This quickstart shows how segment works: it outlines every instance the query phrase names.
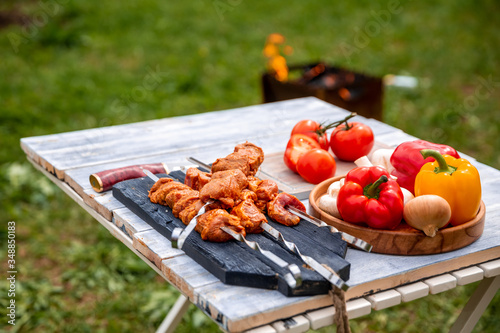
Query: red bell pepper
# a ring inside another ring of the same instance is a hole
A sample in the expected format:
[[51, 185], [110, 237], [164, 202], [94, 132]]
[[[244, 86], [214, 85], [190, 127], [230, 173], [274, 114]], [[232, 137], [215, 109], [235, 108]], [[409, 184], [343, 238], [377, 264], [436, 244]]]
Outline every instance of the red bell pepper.
[[414, 194], [414, 185], [416, 176], [424, 164], [435, 161], [433, 157], [424, 158], [421, 154], [420, 151], [424, 149], [432, 149], [437, 151], [443, 155], [449, 155], [460, 159], [458, 152], [453, 148], [449, 146], [441, 144], [437, 144], [423, 140], [416, 140], [414, 141], [404, 142], [397, 147], [391, 156], [390, 161], [392, 165], [395, 169], [390, 173], [397, 178], [397, 181], [400, 186], [407, 189]]
[[346, 175], [345, 182], [338, 193], [337, 202], [337, 207], [343, 220], [353, 223], [365, 223], [372, 228], [383, 229], [394, 229], [401, 221], [403, 216], [404, 200], [403, 194], [400, 187], [395, 180], [392, 179], [385, 168], [378, 166], [360, 167], [353, 169]]

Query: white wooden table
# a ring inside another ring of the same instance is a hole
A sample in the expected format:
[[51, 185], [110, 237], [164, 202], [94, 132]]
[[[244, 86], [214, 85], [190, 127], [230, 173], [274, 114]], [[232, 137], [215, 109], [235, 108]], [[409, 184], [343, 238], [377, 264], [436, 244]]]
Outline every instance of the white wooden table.
[[[334, 311], [330, 296], [286, 297], [277, 291], [225, 285], [180, 250], [172, 248], [170, 242], [131, 212], [113, 197], [110, 191], [99, 194], [93, 191], [88, 180], [89, 175], [99, 171], [136, 164], [162, 162], [183, 163], [188, 155], [210, 162], [231, 152], [236, 144], [247, 140], [262, 147], [266, 155], [283, 152], [293, 124], [302, 119], [337, 120], [347, 115], [346, 111], [312, 97], [275, 103], [187, 116], [168, 118], [137, 123], [21, 139], [21, 145], [29, 161], [85, 209], [117, 238], [145, 261], [159, 274], [183, 293], [159, 330], [172, 331], [191, 301], [227, 331], [276, 332], [301, 332], [333, 324]], [[480, 239], [467, 247], [448, 253], [424, 256], [399, 256], [370, 253], [349, 249], [346, 258], [351, 264], [350, 288], [346, 293], [348, 316], [354, 318], [382, 309], [481, 280], [482, 282], [452, 329], [457, 332], [466, 332], [471, 330], [500, 286], [500, 171], [479, 162], [469, 156], [465, 156], [477, 167], [481, 175], [486, 214], [485, 229]], [[393, 147], [402, 142], [417, 139], [400, 130], [375, 120], [358, 116], [357, 120], [368, 124], [373, 129], [377, 143]]]

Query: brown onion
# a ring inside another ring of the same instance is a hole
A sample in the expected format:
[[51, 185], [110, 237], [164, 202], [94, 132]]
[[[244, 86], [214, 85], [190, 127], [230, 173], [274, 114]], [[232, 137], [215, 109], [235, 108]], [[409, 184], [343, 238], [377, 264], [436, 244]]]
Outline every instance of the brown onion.
[[407, 203], [404, 207], [404, 213], [403, 217], [407, 224], [415, 228], [424, 232], [428, 237], [434, 237], [439, 229], [447, 225], [451, 217], [451, 208], [447, 201], [441, 197], [436, 195], [422, 195], [416, 197]]

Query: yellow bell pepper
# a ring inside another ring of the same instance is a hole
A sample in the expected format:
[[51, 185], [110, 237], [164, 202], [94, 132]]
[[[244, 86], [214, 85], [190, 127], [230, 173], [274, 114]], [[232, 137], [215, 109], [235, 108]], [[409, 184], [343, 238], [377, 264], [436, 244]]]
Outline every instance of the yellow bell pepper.
[[430, 149], [425, 149], [420, 151], [424, 158], [433, 157], [436, 161], [424, 164], [415, 178], [415, 196], [428, 194], [432, 194], [440, 196], [448, 202], [451, 208], [452, 214], [449, 222], [454, 226], [462, 224], [474, 218], [477, 214], [480, 206], [481, 198], [481, 188], [480, 177], [477, 169], [466, 160], [461, 158], [458, 159], [448, 155], [442, 155], [437, 151]]

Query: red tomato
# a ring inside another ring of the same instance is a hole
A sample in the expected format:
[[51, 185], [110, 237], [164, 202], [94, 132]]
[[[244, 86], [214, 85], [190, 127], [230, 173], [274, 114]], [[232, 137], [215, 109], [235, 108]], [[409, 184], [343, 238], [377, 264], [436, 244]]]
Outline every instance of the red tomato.
[[297, 172], [296, 166], [300, 156], [309, 150], [316, 148], [321, 148], [318, 142], [305, 135], [301, 134], [293, 134], [289, 140], [284, 154], [284, 161], [288, 168], [295, 172]]
[[345, 124], [342, 124], [336, 127], [332, 133], [330, 139], [330, 146], [334, 154], [340, 159], [346, 161], [354, 161], [359, 158], [368, 154], [371, 150], [374, 144], [374, 136], [370, 127], [364, 124], [356, 122], [351, 122], [347, 130]]
[[317, 184], [325, 180], [334, 176], [336, 171], [336, 163], [334, 157], [330, 153], [323, 149], [312, 149], [303, 154], [299, 159], [297, 165], [297, 170], [299, 174], [302, 178], [308, 182], [313, 184]]
[[302, 134], [306, 135], [310, 137], [319, 143], [322, 149], [328, 150], [329, 144], [328, 137], [326, 131], [322, 133], [318, 133], [323, 127], [321, 124], [313, 120], [301, 120], [296, 124], [292, 130], [291, 135], [298, 134]]

